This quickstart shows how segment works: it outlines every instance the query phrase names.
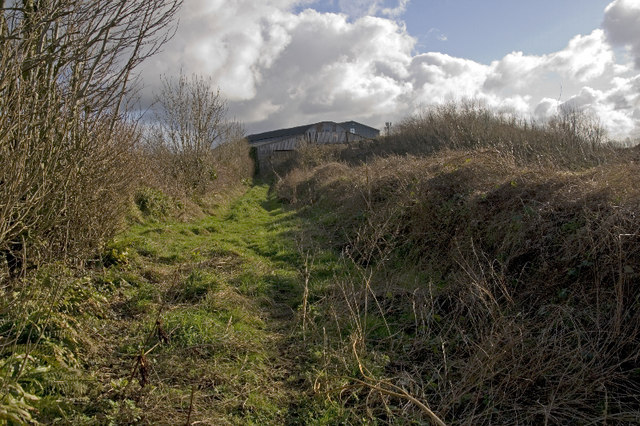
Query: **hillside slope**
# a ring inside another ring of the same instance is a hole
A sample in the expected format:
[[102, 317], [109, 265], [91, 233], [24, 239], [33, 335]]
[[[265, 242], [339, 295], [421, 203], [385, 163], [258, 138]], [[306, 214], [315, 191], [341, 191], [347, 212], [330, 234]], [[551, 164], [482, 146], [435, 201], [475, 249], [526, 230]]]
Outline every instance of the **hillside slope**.
[[[327, 153], [329, 161], [301, 162], [278, 183], [278, 194], [324, 226], [327, 240], [361, 271], [348, 282], [336, 282], [333, 294], [313, 307], [321, 312], [318, 327], [335, 329], [337, 323], [351, 332], [332, 341], [333, 350], [357, 361], [378, 388], [402, 389], [426, 403], [449, 424], [631, 423], [640, 421], [640, 239], [640, 188], [634, 183], [640, 167], [628, 150], [595, 165], [564, 168], [525, 162], [490, 147], [473, 149], [437, 150], [429, 154], [372, 156], [362, 161], [338, 161], [353, 151]], [[416, 405], [371, 386], [366, 401], [358, 397], [360, 409], [376, 418], [411, 421], [423, 418], [423, 411]]]

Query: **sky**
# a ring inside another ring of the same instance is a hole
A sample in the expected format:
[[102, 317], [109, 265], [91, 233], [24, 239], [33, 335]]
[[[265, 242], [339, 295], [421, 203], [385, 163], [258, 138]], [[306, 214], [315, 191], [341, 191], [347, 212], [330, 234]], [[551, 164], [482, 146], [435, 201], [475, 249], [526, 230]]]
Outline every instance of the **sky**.
[[161, 52], [144, 64], [142, 71], [143, 99], [149, 101], [160, 86], [160, 75], [197, 74], [211, 78], [229, 102], [229, 115], [242, 122], [248, 134], [326, 120], [339, 121], [354, 120], [382, 129], [386, 121], [397, 122], [432, 105], [472, 99], [492, 108], [542, 122], [565, 108], [578, 108], [596, 116], [614, 139], [640, 138], [640, 0], [411, 0], [184, 0], [177, 33]]

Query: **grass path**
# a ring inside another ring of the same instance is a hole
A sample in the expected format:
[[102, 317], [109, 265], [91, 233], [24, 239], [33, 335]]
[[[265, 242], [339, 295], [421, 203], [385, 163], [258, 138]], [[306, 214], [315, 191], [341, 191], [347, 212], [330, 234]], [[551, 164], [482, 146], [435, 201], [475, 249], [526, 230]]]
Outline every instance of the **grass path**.
[[[219, 213], [193, 223], [159, 222], [134, 226], [114, 244], [113, 255], [119, 264], [105, 272], [104, 283], [116, 288], [118, 296], [112, 299], [110, 319], [95, 324], [101, 336], [116, 336], [102, 340], [95, 368], [103, 385], [101, 409], [107, 411], [107, 420], [117, 423], [184, 424], [188, 421], [200, 424], [262, 424], [323, 423], [329, 421], [331, 409], [311, 397], [312, 376], [307, 349], [302, 343], [300, 307], [304, 291], [305, 259], [296, 241], [301, 224], [298, 217], [282, 208], [278, 201], [269, 195], [267, 186], [252, 186], [245, 194]], [[328, 252], [325, 261], [313, 267], [313, 275], [328, 276], [336, 259]]]

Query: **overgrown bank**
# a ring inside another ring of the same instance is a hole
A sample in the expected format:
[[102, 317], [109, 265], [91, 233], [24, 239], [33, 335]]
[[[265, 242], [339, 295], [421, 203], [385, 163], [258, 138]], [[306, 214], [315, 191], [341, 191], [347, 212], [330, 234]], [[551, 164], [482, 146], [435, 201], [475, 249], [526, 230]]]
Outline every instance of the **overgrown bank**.
[[[301, 153], [297, 165], [278, 183], [278, 194], [321, 224], [333, 246], [360, 271], [347, 279], [336, 280], [330, 294], [314, 303], [316, 340], [330, 346], [335, 360], [347, 359], [359, 365], [355, 374], [347, 368], [341, 372], [361, 385], [342, 389], [341, 398], [370, 420], [394, 422], [426, 421], [425, 411], [402, 391], [428, 405], [441, 418], [450, 424], [503, 424], [632, 423], [640, 421], [640, 294], [638, 290], [640, 255], [640, 231], [636, 215], [640, 208], [640, 192], [633, 181], [639, 170], [637, 152], [592, 143], [569, 126], [563, 143], [555, 144], [548, 129], [506, 128], [490, 114], [458, 110], [458, 117], [432, 115], [405, 133], [364, 146]], [[479, 124], [491, 135], [520, 135], [521, 140], [486, 138], [477, 132]], [[444, 129], [464, 144], [448, 143]], [[536, 142], [520, 152], [507, 147], [526, 147], [523, 141]]]
[[[137, 370], [141, 385], [152, 381], [146, 374], [153, 371], [146, 362], [153, 329], [166, 345], [161, 323], [149, 325], [145, 321], [158, 300], [172, 300], [165, 285], [194, 287], [200, 296], [210, 267], [202, 266], [202, 273], [179, 252], [177, 265], [142, 276], [144, 264], [129, 260], [145, 258], [136, 249], [109, 245], [114, 237], [135, 222], [149, 225], [149, 219], [175, 226], [174, 219], [180, 217], [184, 224], [202, 218], [241, 193], [252, 176], [253, 166], [241, 126], [227, 119], [224, 99], [206, 79], [195, 76], [166, 79], [153, 123], [142, 125], [136, 91], [138, 66], [162, 47], [173, 35], [182, 0], [158, 0], [142, 2], [131, 0], [64, 0], [0, 2], [0, 272], [0, 423], [126, 424], [142, 420], [142, 409], [136, 405], [141, 394], [129, 399]], [[171, 264], [172, 254], [160, 261], [150, 254], [151, 263]], [[175, 417], [174, 405], [160, 405], [170, 417]], [[148, 417], [160, 418], [159, 409], [151, 409]], [[175, 393], [162, 396], [171, 401]]]

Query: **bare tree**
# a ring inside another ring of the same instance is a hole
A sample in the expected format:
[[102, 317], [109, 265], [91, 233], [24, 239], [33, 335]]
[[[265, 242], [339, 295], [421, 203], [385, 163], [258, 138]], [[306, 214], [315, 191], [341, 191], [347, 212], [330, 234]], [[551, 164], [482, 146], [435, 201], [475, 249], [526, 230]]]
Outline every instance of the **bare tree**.
[[26, 257], [77, 254], [93, 247], [112, 231], [119, 218], [121, 208], [117, 194], [125, 189], [123, 176], [130, 168], [121, 166], [136, 132], [127, 124], [126, 111], [136, 67], [160, 48], [173, 34], [175, 15], [181, 5], [181, 0], [19, 0], [0, 3], [0, 251], [13, 262], [10, 267], [12, 273], [18, 273]]
[[240, 124], [227, 118], [228, 109], [226, 101], [220, 93], [219, 89], [215, 89], [211, 79], [195, 75], [188, 77], [182, 74], [177, 79], [163, 78], [163, 87], [156, 97], [157, 103], [156, 124], [151, 141], [156, 150], [167, 150], [170, 155], [166, 156], [167, 164], [171, 174], [191, 191], [202, 192], [207, 190], [208, 183], [217, 178], [214, 150], [221, 145], [241, 139], [244, 133]]

